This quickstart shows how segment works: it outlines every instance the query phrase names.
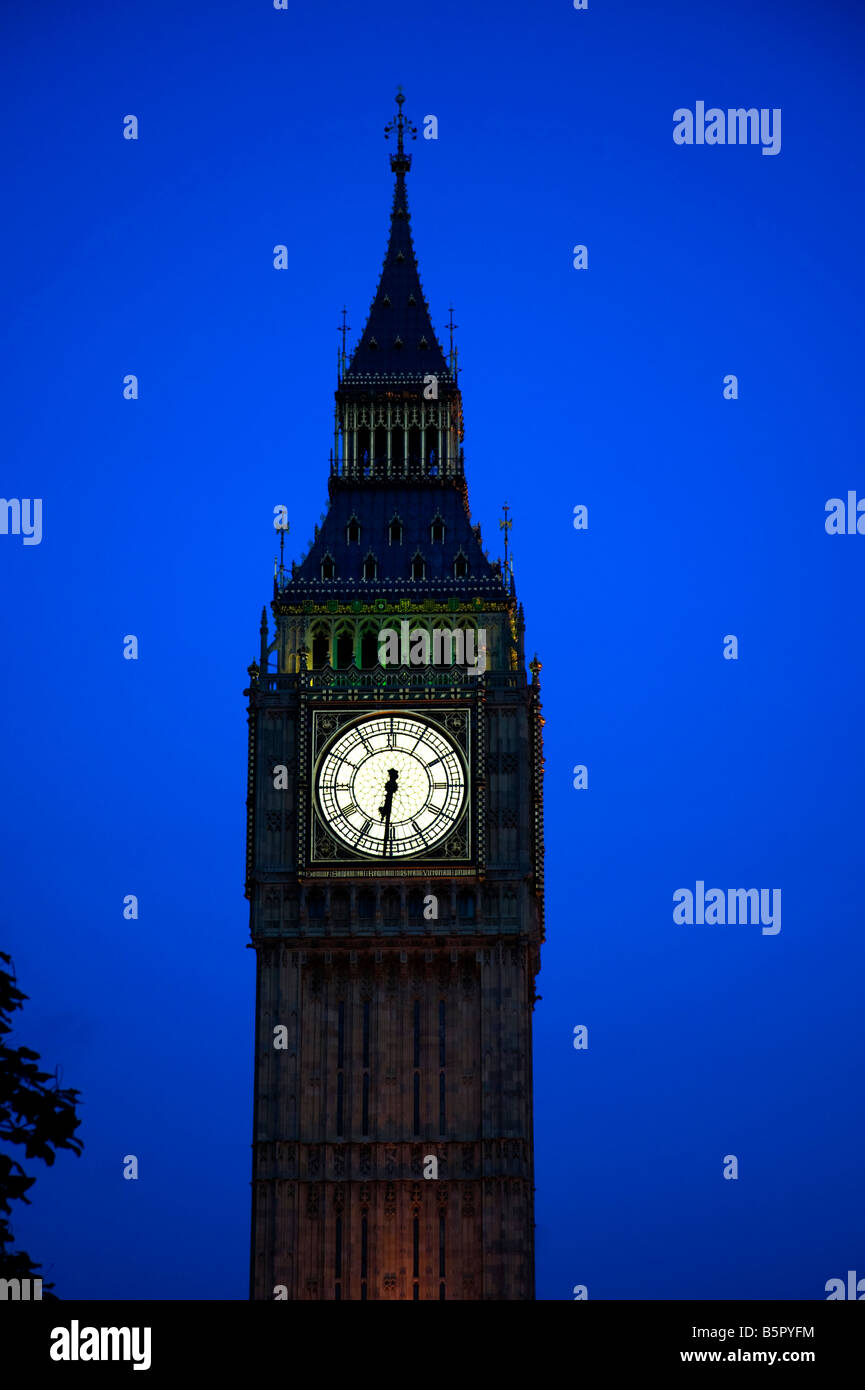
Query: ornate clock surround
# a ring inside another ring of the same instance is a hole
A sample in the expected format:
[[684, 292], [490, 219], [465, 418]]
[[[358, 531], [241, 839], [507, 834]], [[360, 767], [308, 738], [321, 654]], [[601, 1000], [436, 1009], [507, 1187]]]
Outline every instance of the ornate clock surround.
[[[350, 875], [401, 876], [425, 873], [428, 867], [447, 868], [451, 872], [471, 872], [476, 859], [477, 829], [477, 775], [472, 710], [464, 704], [457, 706], [428, 705], [423, 701], [401, 702], [372, 706], [329, 707], [310, 711], [308, 774], [306, 797], [308, 824], [305, 857], [310, 870], [321, 870], [326, 866], [337, 866]], [[415, 719], [430, 726], [455, 745], [465, 766], [466, 790], [461, 811], [451, 831], [427, 852], [386, 860], [353, 851], [341, 843], [323, 820], [318, 803], [316, 780], [321, 758], [341, 730], [371, 718], [391, 716]]]

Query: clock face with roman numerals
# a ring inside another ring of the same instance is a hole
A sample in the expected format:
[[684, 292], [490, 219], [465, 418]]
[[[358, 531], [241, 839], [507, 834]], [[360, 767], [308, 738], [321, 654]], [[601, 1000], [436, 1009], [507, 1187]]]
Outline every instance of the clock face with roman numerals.
[[357, 854], [378, 859], [422, 855], [437, 845], [453, 830], [462, 812], [466, 796], [466, 775], [463, 761], [454, 743], [436, 726], [412, 715], [389, 713], [367, 717], [343, 729], [327, 747], [320, 761], [316, 785], [321, 814], [332, 835]]

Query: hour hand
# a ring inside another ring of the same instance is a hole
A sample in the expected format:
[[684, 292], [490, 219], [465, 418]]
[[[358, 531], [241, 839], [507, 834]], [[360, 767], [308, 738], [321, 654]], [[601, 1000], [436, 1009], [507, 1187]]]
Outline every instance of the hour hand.
[[397, 789], [398, 771], [392, 768], [387, 771], [389, 771], [388, 781], [385, 785], [385, 800], [383, 805], [379, 809], [380, 819], [384, 820], [390, 811], [394, 793]]

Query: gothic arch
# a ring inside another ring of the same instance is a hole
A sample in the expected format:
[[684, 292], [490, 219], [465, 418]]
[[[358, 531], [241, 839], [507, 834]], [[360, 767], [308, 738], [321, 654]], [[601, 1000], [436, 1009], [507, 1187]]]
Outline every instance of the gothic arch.
[[331, 635], [330, 624], [322, 620], [311, 625], [309, 631], [309, 650], [312, 668], [319, 669], [331, 665]]

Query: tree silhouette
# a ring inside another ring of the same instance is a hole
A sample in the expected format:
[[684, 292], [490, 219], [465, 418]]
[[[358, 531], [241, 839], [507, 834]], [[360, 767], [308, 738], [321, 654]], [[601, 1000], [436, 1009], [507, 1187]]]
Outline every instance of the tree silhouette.
[[[77, 1089], [60, 1089], [58, 1076], [38, 1070], [39, 1054], [25, 1047], [7, 1047], [7, 1036], [12, 1031], [11, 1015], [28, 997], [17, 988], [15, 975], [3, 967], [12, 965], [11, 957], [0, 951], [0, 1037], [0, 1142], [4, 1145], [24, 1145], [24, 1158], [36, 1158], [52, 1166], [58, 1149], [70, 1149], [79, 1156], [84, 1145], [74, 1132], [81, 1123], [74, 1109], [79, 1096]], [[30, 1202], [26, 1194], [36, 1181], [9, 1153], [0, 1151], [0, 1276], [7, 1278], [37, 1278], [41, 1265], [34, 1263], [26, 1251], [12, 1251], [13, 1234], [9, 1220], [12, 1201]], [[54, 1284], [45, 1284], [44, 1289], [52, 1289]]]

